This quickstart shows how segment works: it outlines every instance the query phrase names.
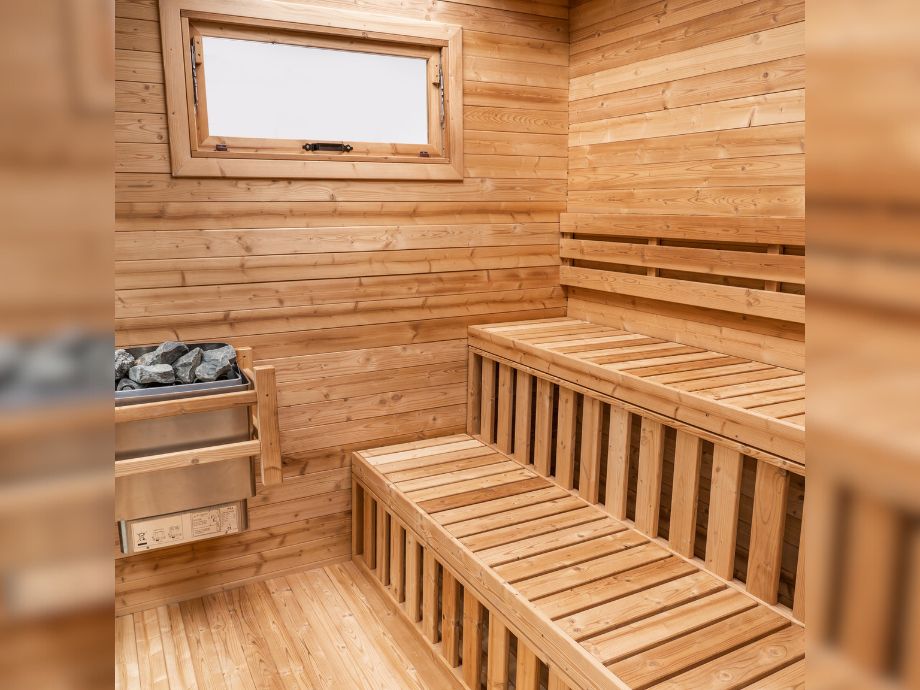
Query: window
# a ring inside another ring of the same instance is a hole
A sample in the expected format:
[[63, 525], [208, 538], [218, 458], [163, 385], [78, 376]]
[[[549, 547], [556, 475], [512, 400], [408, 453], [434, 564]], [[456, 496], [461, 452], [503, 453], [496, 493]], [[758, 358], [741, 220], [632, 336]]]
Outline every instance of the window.
[[314, 7], [293, 8], [290, 4], [251, 0], [243, 5], [259, 18], [216, 14], [220, 0], [160, 0], [173, 175], [182, 176], [419, 179], [462, 179], [462, 93], [458, 67], [460, 63], [460, 29], [428, 23], [403, 23], [385, 19], [376, 26], [372, 20]]

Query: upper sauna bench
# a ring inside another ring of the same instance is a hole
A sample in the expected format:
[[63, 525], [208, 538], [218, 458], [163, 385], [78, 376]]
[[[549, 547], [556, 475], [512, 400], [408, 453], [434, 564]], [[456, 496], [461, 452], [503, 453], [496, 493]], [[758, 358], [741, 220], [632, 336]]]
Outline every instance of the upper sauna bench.
[[805, 417], [805, 376], [804, 372], [570, 318], [551, 319], [477, 326], [469, 328], [469, 345], [475, 351], [611, 397], [643, 409], [735, 441], [748, 447], [751, 455], [760, 450], [804, 465]]

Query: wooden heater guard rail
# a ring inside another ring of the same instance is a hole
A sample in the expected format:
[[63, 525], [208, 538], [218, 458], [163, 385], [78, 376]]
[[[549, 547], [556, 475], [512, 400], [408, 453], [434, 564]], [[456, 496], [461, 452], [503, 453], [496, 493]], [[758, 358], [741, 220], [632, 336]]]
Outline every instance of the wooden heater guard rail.
[[244, 347], [236, 349], [239, 368], [254, 386], [252, 390], [140, 404], [115, 408], [115, 424], [223, 409], [244, 405], [250, 407], [250, 422], [256, 436], [253, 440], [211, 446], [123, 460], [115, 463], [115, 478], [166, 469], [230, 460], [250, 456], [258, 456], [260, 460], [262, 485], [279, 485], [282, 481], [282, 467], [277, 407], [276, 373], [273, 366], [253, 366], [252, 349]]

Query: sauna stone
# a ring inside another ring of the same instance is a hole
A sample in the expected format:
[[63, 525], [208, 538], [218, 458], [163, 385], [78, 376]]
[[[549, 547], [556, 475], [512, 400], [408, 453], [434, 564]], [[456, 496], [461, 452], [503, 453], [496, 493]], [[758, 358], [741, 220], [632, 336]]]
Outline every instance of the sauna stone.
[[205, 382], [209, 382], [216, 381], [230, 372], [232, 367], [229, 361], [213, 360], [206, 359], [195, 369], [195, 376], [198, 381]]
[[114, 362], [114, 368], [115, 380], [118, 381], [126, 376], [131, 367], [135, 365], [135, 357], [123, 349], [118, 349], [115, 351]]
[[170, 365], [183, 355], [188, 352], [188, 347], [183, 343], [175, 341], [165, 341], [154, 350], [144, 354], [137, 358], [136, 364], [146, 366], [164, 364]]
[[184, 384], [189, 384], [195, 382], [196, 372], [203, 359], [203, 351], [196, 347], [180, 357], [173, 365], [178, 382]]
[[219, 364], [221, 366], [229, 366], [236, 362], [236, 350], [231, 346], [227, 345], [219, 348], [204, 351], [203, 358], [205, 362], [211, 362]]
[[131, 368], [129, 372], [129, 378], [136, 383], [144, 385], [156, 383], [163, 384], [175, 383], [175, 373], [171, 365], [167, 364], [154, 364], [152, 365], [137, 365]]
[[134, 381], [129, 378], [121, 378], [117, 383], [116, 387], [116, 391], [137, 390], [142, 388], [142, 385]]

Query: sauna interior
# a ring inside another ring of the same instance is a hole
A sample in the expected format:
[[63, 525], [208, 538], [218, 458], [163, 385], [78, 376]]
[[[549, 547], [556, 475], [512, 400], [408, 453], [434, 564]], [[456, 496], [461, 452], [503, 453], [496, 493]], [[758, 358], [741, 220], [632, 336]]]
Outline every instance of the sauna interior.
[[[805, 0], [115, 0], [116, 347], [128, 358], [116, 391], [115, 676], [117, 689], [264, 688], [533, 690], [803, 688], [805, 661], [804, 509], [805, 501]], [[819, 612], [808, 619], [819, 636], [836, 624], [843, 640], [866, 635], [842, 613], [831, 621]], [[832, 611], [834, 591], [813, 590]]]

